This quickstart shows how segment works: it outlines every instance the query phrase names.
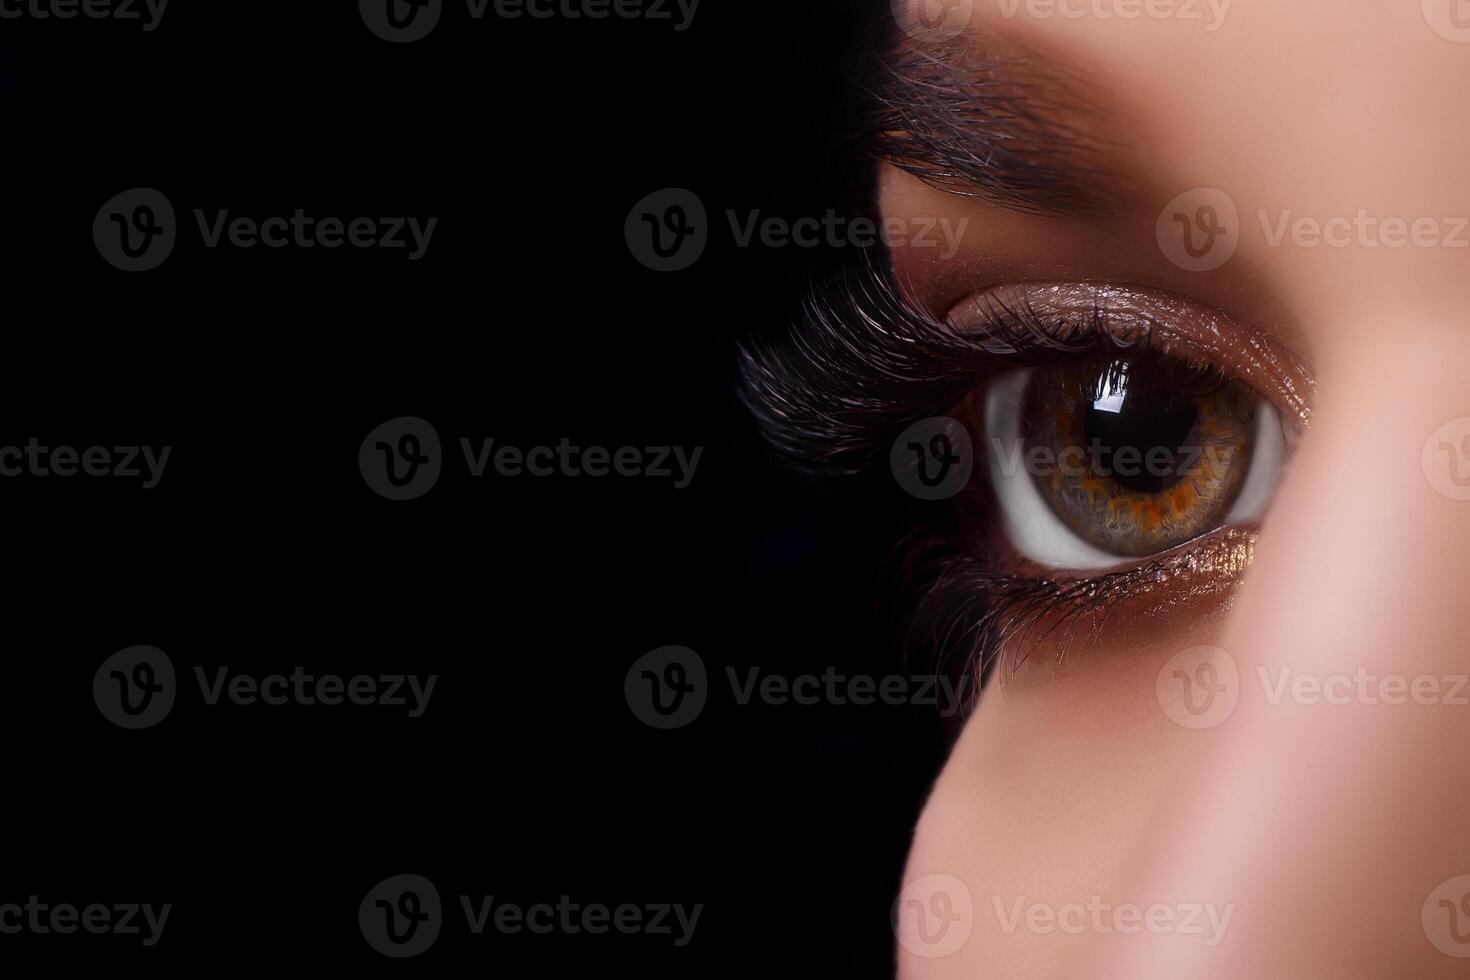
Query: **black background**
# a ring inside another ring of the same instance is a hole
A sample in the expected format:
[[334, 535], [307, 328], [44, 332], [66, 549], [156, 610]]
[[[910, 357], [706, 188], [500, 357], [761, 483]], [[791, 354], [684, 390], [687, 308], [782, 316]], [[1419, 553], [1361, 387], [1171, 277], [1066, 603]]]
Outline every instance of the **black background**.
[[[736, 247], [725, 212], [796, 218], [861, 209], [862, 171], [839, 136], [855, 105], [857, 57], [882, 38], [885, 2], [703, 0], [689, 31], [652, 21], [470, 20], [455, 0], [430, 38], [392, 46], [366, 30], [354, 2], [274, 3], [173, 0], [156, 32], [114, 21], [0, 21], [6, 181], [2, 247], [7, 310], [0, 444], [173, 446], [159, 487], [106, 478], [6, 478], [6, 830], [0, 901], [173, 903], [158, 946], [119, 936], [0, 936], [0, 963], [83, 960], [217, 974], [299, 964], [376, 971], [558, 976], [591, 969], [644, 977], [727, 975], [874, 977], [891, 975], [890, 912], [913, 822], [942, 756], [932, 707], [736, 705], [724, 672], [892, 674], [905, 669], [881, 595], [880, 565], [903, 519], [893, 490], [799, 480], [768, 457], [736, 396], [736, 341], [788, 321], [808, 283], [853, 250]], [[440, 682], [423, 718], [389, 708], [202, 706], [192, 668], [286, 673], [299, 664], [314, 674], [438, 673]], [[316, 217], [438, 216], [440, 225], [422, 262], [398, 252], [202, 248], [191, 210], [269, 217], [302, 208]], [[460, 437], [518, 445], [703, 446], [692, 487], [644, 478], [469, 479], [457, 451]], [[456, 908], [459, 894], [517, 903], [704, 904], [692, 943], [676, 949], [668, 936], [468, 935]], [[370, 949], [357, 929], [357, 903], [381, 878], [406, 872], [430, 877], [450, 908], [440, 941], [419, 959], [391, 962]], [[92, 674], [110, 653], [137, 643], [163, 648], [183, 676], [180, 702], [158, 727], [133, 733], [107, 723], [91, 699]], [[446, 443], [445, 475], [427, 497], [395, 504], [370, 492], [357, 468], [358, 444], [380, 422], [409, 414], [430, 420]], [[159, 270], [127, 275], [102, 261], [90, 231], [102, 202], [130, 187], [158, 187], [179, 212], [181, 242]], [[643, 653], [673, 643], [698, 650], [713, 680], [709, 706], [690, 727], [666, 733], [641, 724], [623, 699], [624, 674]], [[640, 197], [667, 186], [693, 189], [710, 211], [711, 245], [693, 269], [660, 275], [633, 260], [623, 222]]]

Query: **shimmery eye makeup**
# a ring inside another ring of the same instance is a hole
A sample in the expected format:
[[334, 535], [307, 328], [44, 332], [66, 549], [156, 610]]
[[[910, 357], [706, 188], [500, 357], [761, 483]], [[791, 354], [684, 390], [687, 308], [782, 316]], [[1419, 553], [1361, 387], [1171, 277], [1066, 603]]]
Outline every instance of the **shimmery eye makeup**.
[[1016, 315], [1030, 323], [1054, 323], [1053, 331], [1073, 332], [1087, 327], [1105, 333], [1112, 346], [1121, 350], [1147, 349], [1174, 356], [1199, 368], [1216, 371], [1251, 388], [1273, 401], [1280, 412], [1300, 429], [1310, 421], [1311, 374], [1295, 354], [1263, 332], [1231, 318], [1223, 312], [1170, 293], [1133, 286], [1077, 282], [1011, 283], [979, 292], [957, 303], [946, 317], [946, 323], [963, 334], [994, 331], [997, 320]]

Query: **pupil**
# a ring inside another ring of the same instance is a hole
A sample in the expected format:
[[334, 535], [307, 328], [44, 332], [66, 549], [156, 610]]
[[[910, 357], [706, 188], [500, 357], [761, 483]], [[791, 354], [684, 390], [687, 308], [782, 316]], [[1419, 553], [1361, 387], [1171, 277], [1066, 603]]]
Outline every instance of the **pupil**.
[[1184, 466], [1191, 462], [1184, 450], [1199, 421], [1199, 410], [1193, 399], [1179, 400], [1179, 393], [1159, 390], [1163, 386], [1131, 384], [1125, 365], [1104, 370], [1089, 400], [1080, 405], [1085, 440], [1095, 465], [1120, 486], [1139, 494], [1155, 494], [1170, 489], [1187, 476]]

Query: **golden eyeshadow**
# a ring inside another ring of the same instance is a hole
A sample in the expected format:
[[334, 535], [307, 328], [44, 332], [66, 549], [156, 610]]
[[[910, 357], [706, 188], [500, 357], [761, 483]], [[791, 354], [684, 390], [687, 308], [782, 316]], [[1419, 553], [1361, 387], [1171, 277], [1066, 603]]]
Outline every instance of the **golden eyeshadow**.
[[[1172, 629], [1181, 616], [1199, 622], [1228, 609], [1241, 579], [1253, 560], [1259, 533], [1257, 528], [1228, 527], [1183, 547], [1133, 566], [1090, 579], [1042, 574], [1040, 569], [1021, 567], [1006, 576], [996, 576], [988, 591], [988, 617], [994, 630], [987, 656], [994, 661], [997, 680], [1007, 687], [1023, 666], [1038, 666], [1047, 676], [1071, 664], [1082, 664], [1099, 650], [1130, 646], [1152, 631]], [[1036, 594], [1049, 596], [1043, 604], [1031, 600]]]

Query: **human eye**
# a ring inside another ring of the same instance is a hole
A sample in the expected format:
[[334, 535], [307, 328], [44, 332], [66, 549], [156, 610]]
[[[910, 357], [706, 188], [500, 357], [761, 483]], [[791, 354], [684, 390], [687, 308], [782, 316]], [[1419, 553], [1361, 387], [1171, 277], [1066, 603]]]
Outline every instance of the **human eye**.
[[877, 468], [900, 433], [922, 419], [948, 415], [970, 435], [974, 476], [947, 502], [915, 502], [895, 586], [910, 599], [914, 628], [951, 646], [936, 655], [966, 657], [986, 673], [1003, 661], [1009, 674], [1039, 645], [1066, 652], [1098, 638], [1112, 611], [1127, 605], [1130, 614], [1113, 620], [1163, 622], [1229, 596], [1252, 557], [1257, 531], [1310, 415], [1311, 376], [1297, 358], [1261, 332], [1208, 305], [1162, 291], [1127, 285], [1081, 282], [1008, 283], [982, 289], [935, 317], [876, 266], [852, 273], [814, 298], [788, 343], [750, 346], [746, 354], [747, 398], [777, 449], [820, 470], [851, 473]]
[[[1153, 338], [1167, 334], [1171, 324], [1156, 317], [1152, 322], [1129, 321], [1114, 308], [1097, 306], [1115, 319], [1094, 325], [1112, 340], [1107, 349], [1064, 363], [1046, 363], [1002, 373], [969, 398], [963, 415], [979, 421], [979, 443], [1002, 531], [1020, 557], [1050, 569], [1080, 571], [1109, 569], [1181, 549], [1221, 529], [1255, 527], [1263, 518], [1300, 431], [1301, 412], [1284, 414], [1275, 401], [1203, 353]], [[990, 323], [1022, 302], [1033, 321], [1048, 298], [1067, 291], [1056, 287], [1017, 287], [972, 299], [950, 322]], [[1141, 292], [1125, 304], [1135, 319], [1150, 300]], [[1065, 317], [1065, 312], [1051, 307], [1047, 315]], [[1071, 294], [1098, 291], [1072, 286]], [[1158, 304], [1177, 311], [1181, 303]]]

